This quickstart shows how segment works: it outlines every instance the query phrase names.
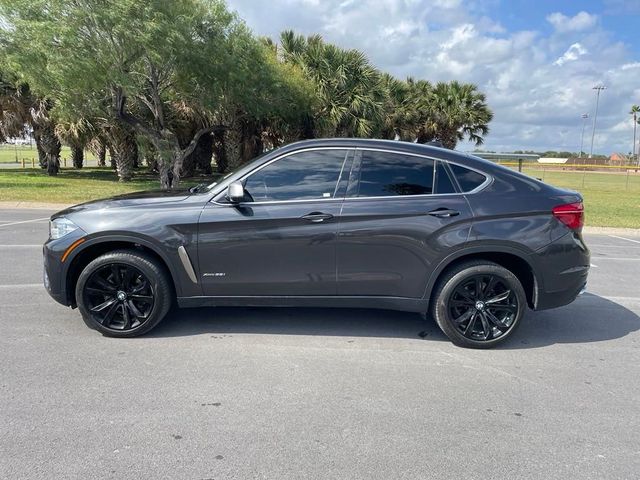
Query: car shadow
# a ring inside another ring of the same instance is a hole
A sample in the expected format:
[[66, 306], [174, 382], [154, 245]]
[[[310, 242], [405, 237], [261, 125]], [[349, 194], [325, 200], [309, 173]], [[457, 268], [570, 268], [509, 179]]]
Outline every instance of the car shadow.
[[529, 311], [518, 331], [499, 348], [508, 349], [537, 348], [557, 344], [575, 344], [605, 341], [621, 338], [640, 329], [640, 317], [636, 313], [620, 304], [595, 294], [585, 293], [569, 305], [554, 309], [536, 312]]
[[[218, 307], [210, 308], [174, 309], [163, 322], [145, 337], [166, 337], [189, 336], [208, 333], [221, 334], [301, 335], [422, 339], [433, 341], [449, 341], [432, 320], [419, 314], [384, 310], [364, 309], [307, 308]], [[522, 349], [537, 348], [562, 343], [585, 343], [611, 340], [622, 337], [640, 329], [640, 317], [634, 312], [615, 302], [593, 294], [585, 294], [568, 306], [540, 312], [529, 311], [519, 329], [513, 337], [497, 348], [506, 349]]]

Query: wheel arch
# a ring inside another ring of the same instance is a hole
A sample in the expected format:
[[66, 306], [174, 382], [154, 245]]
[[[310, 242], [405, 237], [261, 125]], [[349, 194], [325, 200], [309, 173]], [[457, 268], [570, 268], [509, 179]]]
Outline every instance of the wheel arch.
[[176, 274], [169, 259], [155, 246], [149, 241], [135, 237], [123, 236], [110, 236], [108, 237], [102, 237], [85, 242], [82, 247], [73, 252], [73, 256], [68, 259], [68, 265], [64, 275], [65, 283], [65, 288], [68, 304], [73, 307], [76, 307], [75, 291], [75, 287], [80, 274], [85, 267], [93, 260], [106, 253], [116, 250], [120, 250], [124, 249], [143, 252], [155, 259], [168, 273], [175, 293], [179, 294], [179, 288], [180, 284], [176, 280]]
[[528, 307], [534, 308], [537, 303], [537, 297], [540, 286], [540, 277], [535, 266], [527, 254], [516, 249], [502, 246], [493, 246], [485, 245], [460, 250], [442, 260], [430, 276], [427, 285], [424, 298], [430, 301], [436, 284], [445, 272], [459, 264], [471, 260], [484, 260], [493, 262], [511, 271], [520, 281], [526, 294]]

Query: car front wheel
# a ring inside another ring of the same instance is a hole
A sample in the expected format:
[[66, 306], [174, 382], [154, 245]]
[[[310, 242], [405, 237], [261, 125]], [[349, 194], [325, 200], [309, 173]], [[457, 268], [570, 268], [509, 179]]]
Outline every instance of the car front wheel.
[[133, 337], [146, 333], [156, 326], [166, 315], [172, 303], [172, 290], [165, 269], [152, 257], [141, 252], [126, 250], [120, 250], [105, 254], [91, 261], [80, 274], [76, 287], [76, 301], [85, 323], [91, 328], [97, 330], [106, 336], [119, 337]]
[[510, 271], [492, 262], [477, 260], [463, 263], [448, 271], [439, 282], [434, 293], [431, 309], [431, 314], [441, 329], [453, 343], [459, 346], [474, 348], [490, 348], [502, 342], [512, 334], [520, 323], [526, 309], [526, 298], [524, 290], [518, 278]]

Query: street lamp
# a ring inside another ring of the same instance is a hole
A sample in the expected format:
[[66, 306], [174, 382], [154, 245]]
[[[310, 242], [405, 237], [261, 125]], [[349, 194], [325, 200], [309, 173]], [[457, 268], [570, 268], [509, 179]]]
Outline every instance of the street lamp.
[[600, 92], [608, 87], [601, 85], [597, 85], [593, 87], [593, 90], [596, 90], [596, 105], [594, 117], [592, 134], [591, 145], [590, 151], [589, 158], [592, 158], [595, 133], [596, 124], [598, 111], [599, 100]]
[[585, 113], [581, 115], [581, 116], [583, 120], [582, 125], [581, 141], [580, 145], [580, 149], [579, 158], [582, 158], [583, 154], [583, 143], [585, 130], [586, 126], [586, 122], [589, 117], [589, 113]]

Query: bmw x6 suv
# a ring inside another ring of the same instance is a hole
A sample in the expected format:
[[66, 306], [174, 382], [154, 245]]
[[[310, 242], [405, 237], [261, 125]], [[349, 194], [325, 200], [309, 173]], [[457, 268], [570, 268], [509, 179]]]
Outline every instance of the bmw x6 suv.
[[44, 244], [44, 283], [51, 296], [63, 305], [77, 307], [87, 325], [105, 335], [124, 338], [144, 334], [156, 326], [167, 314], [174, 301], [179, 307], [208, 306], [274, 306], [365, 307], [428, 313], [455, 345], [482, 348], [494, 346], [514, 333], [528, 308], [539, 310], [567, 305], [585, 288], [591, 257], [582, 237], [583, 205], [579, 193], [560, 189], [483, 159], [431, 146], [382, 140], [325, 139], [299, 142], [271, 151], [213, 184], [182, 191], [141, 192], [78, 205], [51, 216], [49, 240]]

